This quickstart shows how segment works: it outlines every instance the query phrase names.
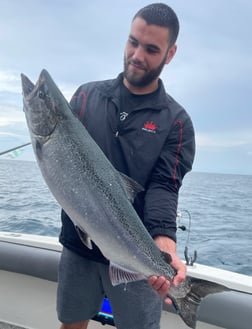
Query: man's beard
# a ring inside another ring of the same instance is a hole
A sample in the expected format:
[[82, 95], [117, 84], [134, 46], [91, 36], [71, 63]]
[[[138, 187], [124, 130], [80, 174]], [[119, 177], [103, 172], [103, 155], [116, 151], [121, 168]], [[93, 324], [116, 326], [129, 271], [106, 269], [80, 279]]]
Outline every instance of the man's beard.
[[[130, 84], [135, 87], [146, 87], [159, 77], [162, 71], [166, 61], [166, 55], [160, 65], [156, 68], [147, 72], [143, 75], [139, 77], [133, 73], [129, 72], [128, 69], [129, 61], [128, 63], [125, 55], [124, 58], [124, 76], [129, 83]], [[135, 61], [135, 65], [136, 64], [141, 66], [141, 63]], [[134, 61], [130, 61], [134, 63]]]

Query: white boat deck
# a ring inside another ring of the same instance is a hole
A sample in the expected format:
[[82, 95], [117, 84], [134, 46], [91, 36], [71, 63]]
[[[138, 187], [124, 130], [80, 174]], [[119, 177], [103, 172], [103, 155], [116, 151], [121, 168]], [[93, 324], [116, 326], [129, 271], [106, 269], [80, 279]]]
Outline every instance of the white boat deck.
[[[57, 271], [61, 248], [56, 238], [34, 236], [12, 233], [0, 232], [0, 295], [6, 298], [0, 298], [0, 329], [57, 329], [61, 326], [57, 319], [55, 308], [56, 303]], [[197, 264], [188, 268], [188, 275], [224, 284], [234, 291], [208, 296], [202, 301], [198, 315], [197, 329], [251, 329], [252, 317], [251, 309], [252, 301], [252, 277]], [[177, 314], [165, 305], [161, 320], [161, 328], [186, 329], [188, 328]], [[111, 329], [115, 328], [108, 325], [104, 326], [99, 322], [91, 321], [87, 329]]]
[[0, 329], [27, 329], [23, 327], [20, 327], [6, 323], [0, 322]]

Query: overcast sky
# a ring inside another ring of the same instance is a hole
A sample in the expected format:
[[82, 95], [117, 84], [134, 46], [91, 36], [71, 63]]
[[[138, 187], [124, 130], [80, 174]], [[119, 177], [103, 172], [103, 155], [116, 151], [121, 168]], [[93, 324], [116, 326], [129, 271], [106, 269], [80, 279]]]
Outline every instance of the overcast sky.
[[[193, 171], [252, 174], [252, 31], [252, 0], [172, 0], [167, 2], [176, 12], [180, 21], [180, 34], [177, 42], [178, 48], [177, 54], [161, 75], [168, 93], [186, 108], [194, 123], [196, 133], [197, 153]], [[31, 80], [36, 81], [42, 68], [47, 69], [68, 100], [79, 85], [88, 81], [112, 78], [122, 71], [124, 46], [128, 36], [131, 19], [137, 10], [154, 1], [130, 0], [94, 0], [90, 1], [78, 0], [0, 0], [0, 152], [28, 141], [29, 137], [22, 108], [20, 73], [25, 73]], [[25, 148], [19, 159], [32, 159], [31, 146]]]

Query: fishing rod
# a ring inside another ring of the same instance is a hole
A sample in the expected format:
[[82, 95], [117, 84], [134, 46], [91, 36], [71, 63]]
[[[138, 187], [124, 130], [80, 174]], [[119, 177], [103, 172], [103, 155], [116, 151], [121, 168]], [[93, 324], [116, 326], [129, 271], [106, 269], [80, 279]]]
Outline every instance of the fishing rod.
[[18, 149], [26, 146], [31, 144], [31, 142], [29, 142], [24, 144], [23, 144], [7, 150], [0, 152], [0, 156], [10, 152], [14, 151]]

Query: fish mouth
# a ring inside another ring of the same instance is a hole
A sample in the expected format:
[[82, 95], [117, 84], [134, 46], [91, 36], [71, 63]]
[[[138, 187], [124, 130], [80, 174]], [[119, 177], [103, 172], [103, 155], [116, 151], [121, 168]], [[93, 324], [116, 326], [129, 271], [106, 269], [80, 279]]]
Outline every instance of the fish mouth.
[[23, 94], [23, 97], [27, 100], [32, 98], [32, 96], [36, 91], [44, 82], [47, 78], [48, 81], [49, 73], [44, 69], [43, 69], [40, 74], [38, 80], [36, 84], [33, 83], [25, 74], [21, 73], [21, 82]]
[[25, 74], [21, 73], [21, 81], [23, 96], [23, 111], [25, 112], [27, 123], [31, 133], [38, 138], [43, 139], [43, 143], [45, 142], [45, 138], [49, 139], [49, 137], [53, 132], [56, 128], [58, 121], [55, 108], [56, 108], [54, 99], [49, 96], [48, 91], [51, 85], [49, 73], [43, 68], [35, 85]]

